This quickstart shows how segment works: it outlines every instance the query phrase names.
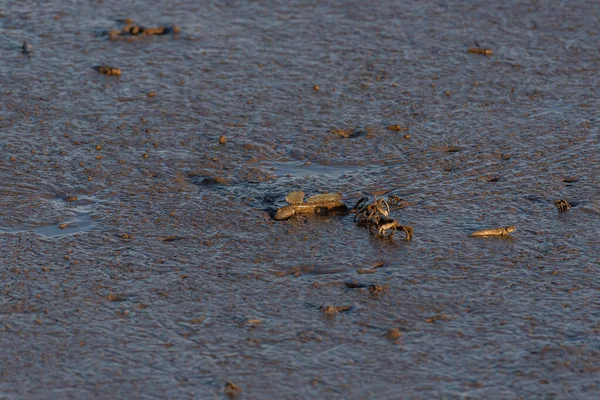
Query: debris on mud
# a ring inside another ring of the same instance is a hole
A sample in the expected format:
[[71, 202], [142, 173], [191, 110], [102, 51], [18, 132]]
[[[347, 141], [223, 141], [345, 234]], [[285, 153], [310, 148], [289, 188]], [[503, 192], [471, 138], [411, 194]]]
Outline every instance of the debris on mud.
[[295, 215], [304, 214], [311, 214], [324, 215], [330, 213], [336, 213], [344, 215], [348, 214], [348, 209], [345, 203], [341, 200], [343, 195], [335, 193], [318, 194], [310, 197], [304, 202], [305, 193], [301, 191], [295, 191], [288, 194], [285, 199], [289, 204], [277, 210], [274, 217], [275, 220], [283, 220], [288, 219]]
[[121, 72], [120, 68], [108, 66], [94, 66], [93, 68], [97, 71], [103, 74], [110, 75], [120, 76]]
[[565, 200], [564, 199], [560, 199], [556, 201], [555, 200], [555, 204], [558, 209], [559, 212], [565, 212], [571, 209], [571, 205]]

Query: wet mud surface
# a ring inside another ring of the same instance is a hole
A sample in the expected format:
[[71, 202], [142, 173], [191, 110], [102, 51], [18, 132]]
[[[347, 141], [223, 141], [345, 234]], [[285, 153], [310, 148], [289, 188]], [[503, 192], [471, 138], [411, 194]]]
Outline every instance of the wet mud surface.
[[[0, 149], [0, 277], [2, 284], [0, 311], [0, 393], [9, 398], [200, 398], [477, 398], [598, 398], [600, 375], [600, 251], [599, 35], [597, 2], [515, 1], [501, 3], [444, 1], [323, 4], [262, 2], [132, 2], [36, 3], [0, 3]], [[342, 193], [348, 205], [365, 195], [395, 193], [410, 204], [389, 216], [415, 229], [412, 241], [382, 239], [355, 225], [352, 216], [305, 217], [275, 222], [271, 216], [291, 190]], [[104, 32], [120, 28], [125, 17], [145, 26], [179, 26], [180, 34], [147, 36], [133, 41], [109, 39]], [[507, 238], [468, 238], [473, 231], [511, 225], [518, 229]], [[102, 75], [92, 67], [105, 64], [121, 69], [121, 76]], [[331, 130], [362, 128], [361, 135], [336, 136]], [[559, 213], [554, 202], [568, 200], [572, 209]], [[493, 50], [492, 56], [468, 51], [476, 47]]]

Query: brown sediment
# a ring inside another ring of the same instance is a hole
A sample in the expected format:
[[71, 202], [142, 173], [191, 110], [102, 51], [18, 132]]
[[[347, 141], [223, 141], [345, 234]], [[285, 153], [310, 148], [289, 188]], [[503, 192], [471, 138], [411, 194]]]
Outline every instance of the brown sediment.
[[477, 231], [469, 235], [469, 236], [473, 237], [480, 236], [507, 236], [509, 235], [516, 230], [516, 227], [511, 225], [511, 226], [504, 227], [498, 228], [488, 229]]

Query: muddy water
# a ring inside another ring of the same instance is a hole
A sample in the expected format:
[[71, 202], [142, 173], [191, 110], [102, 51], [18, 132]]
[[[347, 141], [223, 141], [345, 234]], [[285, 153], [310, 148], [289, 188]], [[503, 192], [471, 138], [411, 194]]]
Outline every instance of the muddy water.
[[[227, 381], [237, 384], [242, 398], [599, 398], [599, 389], [600, 148], [598, 126], [599, 7], [596, 1], [562, 2], [555, 1], [463, 2], [444, 1], [323, 4], [260, 2], [119, 2], [0, 2], [0, 148], [0, 254], [1, 260], [0, 393], [8, 398], [83, 397], [174, 398], [221, 398]], [[269, 214], [282, 205], [286, 192], [341, 192], [349, 205], [364, 194], [396, 193], [412, 205], [391, 215], [415, 230], [412, 242], [380, 240], [354, 224], [351, 216], [274, 221]], [[118, 20], [129, 17], [146, 26], [179, 24], [182, 34], [112, 41], [101, 32], [122, 27]], [[511, 239], [467, 238], [471, 231], [513, 224], [518, 228]], [[330, 129], [364, 127], [368, 134], [346, 139], [331, 133]], [[104, 64], [122, 68], [121, 77], [101, 75], [91, 67]], [[575, 205], [570, 211], [558, 214], [553, 202], [563, 197]], [[494, 50], [491, 57], [466, 52], [475, 45]], [[322, 306], [352, 307], [328, 318]], [[368, 285], [385, 286], [385, 294], [370, 294]], [[25, 39], [34, 49], [29, 57], [19, 49]], [[385, 128], [396, 124], [409, 128], [398, 133]], [[371, 274], [356, 273], [384, 263]]]

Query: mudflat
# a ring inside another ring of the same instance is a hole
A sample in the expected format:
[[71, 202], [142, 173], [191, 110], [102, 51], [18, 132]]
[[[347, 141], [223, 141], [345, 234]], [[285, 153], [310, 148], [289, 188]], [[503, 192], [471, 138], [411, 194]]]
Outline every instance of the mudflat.
[[[598, 109], [600, 39], [597, 2], [395, 1], [326, 3], [158, 1], [49, 2], [6, 2], [0, 3], [0, 280], [0, 393], [7, 398], [381, 398], [598, 398], [598, 329], [600, 206]], [[365, 196], [396, 194], [410, 205], [391, 212], [389, 217], [415, 229], [412, 241], [384, 238], [356, 226], [352, 215], [296, 216], [284, 222], [272, 219], [292, 189], [313, 193], [340, 193], [348, 205]], [[139, 27], [178, 27], [178, 33], [137, 35], [121, 33], [127, 17]], [[474, 239], [467, 236], [478, 229], [517, 226], [510, 239]], [[118, 67], [120, 75], [100, 74], [93, 66]], [[569, 212], [557, 212], [557, 199], [568, 199]], [[360, 135], [331, 133], [361, 126]]]

